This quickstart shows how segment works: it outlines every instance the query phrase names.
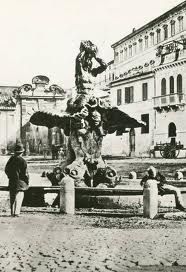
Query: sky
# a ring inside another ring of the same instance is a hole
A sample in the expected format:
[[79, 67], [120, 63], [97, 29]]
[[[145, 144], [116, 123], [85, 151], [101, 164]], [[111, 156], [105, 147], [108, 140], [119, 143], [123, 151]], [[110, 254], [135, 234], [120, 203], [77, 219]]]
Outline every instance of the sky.
[[100, 56], [107, 62], [113, 59], [113, 51], [111, 45], [130, 33], [134, 27], [137, 29], [170, 9], [184, 1], [175, 0], [90, 0], [5, 0], [0, 0], [0, 86], [18, 86], [27, 83], [31, 83], [32, 78], [37, 75], [47, 75], [50, 79], [50, 84], [58, 84], [64, 88], [69, 88], [74, 87], [75, 59], [79, 51], [79, 47], [81, 40], [90, 40], [98, 46]]

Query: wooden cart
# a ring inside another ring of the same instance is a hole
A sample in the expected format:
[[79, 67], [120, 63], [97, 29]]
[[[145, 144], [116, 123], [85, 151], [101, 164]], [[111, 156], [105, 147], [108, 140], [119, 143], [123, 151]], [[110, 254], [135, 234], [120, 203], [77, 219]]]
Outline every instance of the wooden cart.
[[173, 158], [177, 158], [180, 152], [180, 150], [183, 150], [184, 149], [184, 145], [179, 142], [177, 143], [173, 143], [175, 144], [169, 143], [160, 143], [155, 145], [154, 147], [154, 151], [160, 151], [161, 156], [164, 158], [172, 159]]

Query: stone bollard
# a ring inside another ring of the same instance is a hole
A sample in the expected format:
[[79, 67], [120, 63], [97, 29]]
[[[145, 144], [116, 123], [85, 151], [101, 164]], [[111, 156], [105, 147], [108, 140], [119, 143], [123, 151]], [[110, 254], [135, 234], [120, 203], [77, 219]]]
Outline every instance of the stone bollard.
[[129, 179], [137, 179], [137, 173], [133, 171], [129, 173]]
[[152, 180], [148, 179], [144, 186], [143, 195], [143, 215], [144, 217], [152, 219], [157, 215], [158, 211], [158, 191], [157, 182], [154, 180]]
[[176, 171], [174, 178], [177, 180], [182, 181], [183, 179], [183, 173], [179, 171]]
[[75, 213], [75, 194], [74, 179], [68, 176], [63, 178], [60, 185], [61, 185], [60, 192], [60, 213], [73, 214]]

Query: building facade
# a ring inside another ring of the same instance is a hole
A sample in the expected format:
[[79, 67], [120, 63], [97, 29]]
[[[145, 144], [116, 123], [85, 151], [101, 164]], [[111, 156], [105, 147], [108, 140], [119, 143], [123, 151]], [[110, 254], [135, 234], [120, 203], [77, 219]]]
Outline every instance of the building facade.
[[5, 154], [7, 149], [7, 148], [11, 148], [11, 147], [15, 141], [15, 136], [14, 138], [15, 132], [15, 109], [16, 105], [12, 95], [13, 91], [16, 87], [14, 86], [0, 86], [0, 126], [1, 130], [0, 137], [0, 153]]
[[165, 21], [164, 28], [167, 26], [167, 39], [158, 46], [156, 52], [156, 60], [154, 69], [155, 73], [155, 85], [156, 87], [154, 97], [154, 108], [156, 116], [155, 131], [155, 137], [154, 142], [157, 143], [171, 143], [179, 142], [186, 147], [186, 126], [185, 122], [186, 118], [186, 110], [185, 105], [186, 101], [185, 97], [186, 81], [186, 8], [184, 8], [168, 19], [172, 21]]
[[49, 86], [49, 78], [45, 76], [37, 76], [32, 79], [32, 84], [25, 84], [20, 87], [11, 87], [4, 89], [4, 96], [1, 92], [0, 118], [1, 130], [2, 131], [0, 139], [1, 153], [6, 153], [12, 151], [16, 141], [21, 141], [23, 144], [27, 155], [32, 154], [42, 154], [44, 149], [51, 151], [51, 145], [59, 146], [64, 144], [64, 138], [63, 131], [58, 128], [49, 129], [45, 127], [37, 126], [30, 123], [29, 120], [34, 111], [46, 111], [53, 114], [62, 114], [66, 108], [66, 93], [63, 89], [56, 85]]
[[107, 63], [108, 66], [106, 70], [102, 73], [97, 75], [95, 86], [95, 88], [103, 90], [109, 90], [110, 88], [110, 83], [115, 79], [115, 75], [114, 71], [115, 69], [114, 64], [114, 60], [111, 61]]
[[121, 135], [108, 135], [105, 139], [104, 154], [108, 153], [113, 154], [131, 156], [148, 156], [152, 147], [158, 142], [181, 141], [186, 147], [186, 126], [184, 121], [186, 117], [185, 105], [186, 63], [186, 0], [180, 4], [137, 30], [133, 29], [132, 33], [112, 45], [114, 53], [114, 61], [112, 67], [113, 75], [113, 79], [110, 84], [111, 100], [113, 105], [118, 107], [125, 112], [137, 119], [140, 119], [146, 123], [146, 127], [129, 130], [129, 132]]

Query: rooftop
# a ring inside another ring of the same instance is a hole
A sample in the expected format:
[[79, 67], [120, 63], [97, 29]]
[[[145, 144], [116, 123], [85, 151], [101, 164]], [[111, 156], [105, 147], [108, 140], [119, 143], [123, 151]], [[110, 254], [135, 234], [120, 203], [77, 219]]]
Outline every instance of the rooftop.
[[144, 30], [155, 25], [158, 22], [167, 18], [168, 18], [169, 15], [186, 7], [186, 1], [183, 1], [183, 2], [169, 10], [163, 14], [153, 20], [136, 30], [134, 28], [132, 32], [120, 40], [111, 45], [112, 48], [114, 48], [124, 42], [138, 34]]

